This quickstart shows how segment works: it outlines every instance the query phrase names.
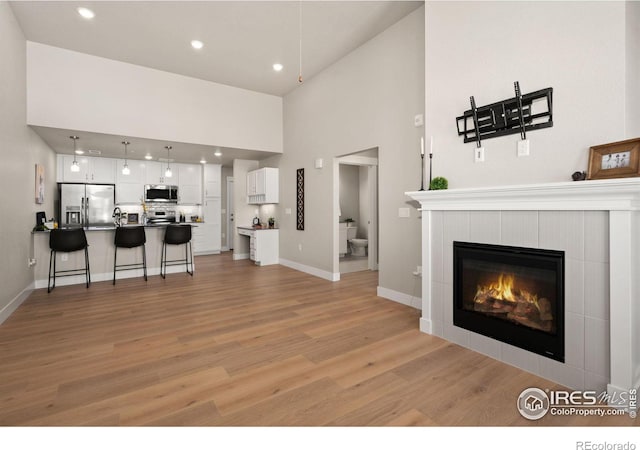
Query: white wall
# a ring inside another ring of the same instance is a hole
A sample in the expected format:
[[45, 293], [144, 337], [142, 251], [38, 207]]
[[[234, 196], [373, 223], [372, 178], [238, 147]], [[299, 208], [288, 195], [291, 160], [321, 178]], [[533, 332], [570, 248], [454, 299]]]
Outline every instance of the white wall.
[[[625, 2], [426, 2], [426, 136], [434, 135], [434, 175], [448, 177], [450, 188], [560, 181], [570, 181], [573, 171], [587, 169], [589, 146], [623, 139], [625, 135]], [[455, 118], [469, 108], [469, 96], [474, 95], [478, 106], [513, 97], [513, 81], [519, 81], [523, 94], [547, 87], [554, 88], [554, 127], [528, 133], [532, 156], [517, 158], [516, 151], [517, 134], [483, 141], [486, 152], [486, 163], [474, 163], [473, 156], [474, 143], [464, 144], [462, 137], [457, 136]]]
[[[420, 223], [414, 211], [410, 219], [398, 218], [398, 208], [408, 206], [405, 191], [415, 190], [420, 184], [419, 142], [423, 129], [414, 127], [413, 116], [424, 111], [424, 8], [420, 8], [308, 81], [286, 96], [284, 100], [284, 152], [280, 160], [281, 211], [291, 207], [292, 215], [281, 214], [280, 258], [335, 274], [339, 272], [337, 252], [337, 199], [331, 193], [339, 171], [332, 168], [336, 157], [378, 147], [379, 151], [380, 221], [379, 285], [395, 291], [414, 294], [415, 281], [412, 272], [420, 262]], [[295, 225], [295, 177], [297, 168], [305, 168], [305, 231], [297, 231]], [[324, 158], [324, 169], [314, 169], [315, 158]]]
[[359, 167], [345, 164], [340, 164], [339, 169], [339, 187], [340, 209], [341, 212], [340, 221], [343, 222], [348, 218], [353, 219], [358, 227], [360, 220], [359, 210], [360, 202], [360, 188]]
[[[0, 2], [0, 84], [0, 172], [0, 191], [4, 193], [2, 203], [3, 217], [0, 225], [0, 323], [4, 320], [30, 292], [34, 279], [33, 268], [27, 268], [27, 259], [33, 255], [33, 244], [31, 231], [35, 224], [35, 212], [44, 210], [49, 218], [54, 216], [53, 199], [55, 188], [55, 154], [26, 124], [26, 40], [7, 2]], [[42, 164], [45, 168], [45, 203], [40, 206], [35, 203], [35, 163]], [[48, 265], [48, 261], [38, 261], [38, 265]]]
[[635, 138], [640, 137], [640, 2], [636, 1], [626, 1], [626, 88], [626, 138]]
[[282, 98], [89, 55], [31, 42], [27, 43], [28, 124], [179, 142], [278, 152], [282, 152]]

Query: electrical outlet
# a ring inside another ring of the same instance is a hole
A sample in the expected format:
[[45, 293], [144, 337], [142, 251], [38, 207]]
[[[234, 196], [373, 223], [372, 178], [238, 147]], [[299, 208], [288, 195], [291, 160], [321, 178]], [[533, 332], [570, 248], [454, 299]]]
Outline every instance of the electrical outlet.
[[68, 261], [68, 254], [66, 253], [62, 253], [61, 256], [61, 261], [65, 262]]
[[298, 248], [299, 252], [302, 252], [302, 244], [298, 244]]
[[410, 216], [410, 208], [404, 208], [404, 207], [398, 209], [398, 217], [403, 218], [409, 218]]
[[518, 141], [517, 146], [517, 155], [518, 157], [529, 156], [530, 154], [530, 146], [529, 141], [527, 138], [526, 140], [522, 140]]
[[291, 208], [285, 208], [285, 214], [290, 215], [291, 215], [292, 211]]
[[476, 163], [485, 161], [485, 151], [484, 147], [480, 147], [475, 149], [474, 158], [474, 160]]

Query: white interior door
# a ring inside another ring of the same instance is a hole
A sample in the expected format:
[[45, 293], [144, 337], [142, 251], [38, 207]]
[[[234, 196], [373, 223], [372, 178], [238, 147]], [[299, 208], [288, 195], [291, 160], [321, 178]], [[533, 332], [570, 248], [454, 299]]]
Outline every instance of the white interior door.
[[233, 250], [234, 244], [235, 227], [234, 214], [234, 181], [233, 177], [227, 177], [226, 184], [227, 192], [227, 246], [229, 250]]
[[368, 222], [368, 266], [370, 270], [378, 270], [378, 191], [377, 166], [371, 165], [368, 169], [368, 185], [370, 208], [370, 219]]

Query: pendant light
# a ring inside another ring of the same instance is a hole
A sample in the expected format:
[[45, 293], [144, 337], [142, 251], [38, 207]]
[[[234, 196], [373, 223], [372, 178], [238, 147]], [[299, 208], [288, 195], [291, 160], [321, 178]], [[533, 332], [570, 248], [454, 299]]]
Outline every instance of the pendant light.
[[171, 178], [172, 176], [172, 172], [170, 166], [170, 162], [169, 153], [172, 148], [172, 146], [165, 146], [165, 147], [167, 150], [167, 168], [165, 172], [165, 176], [168, 178]]
[[122, 141], [122, 143], [124, 146], [125, 156], [124, 165], [122, 169], [122, 174], [125, 175], [129, 175], [130, 173], [130, 171], [127, 160], [127, 147], [130, 143], [131, 142], [124, 140], [126, 141]]
[[79, 172], [80, 168], [78, 163], [76, 159], [76, 142], [79, 138], [78, 136], [74, 135], [73, 135], [69, 137], [73, 140], [74, 146], [74, 159], [70, 168], [71, 172]]

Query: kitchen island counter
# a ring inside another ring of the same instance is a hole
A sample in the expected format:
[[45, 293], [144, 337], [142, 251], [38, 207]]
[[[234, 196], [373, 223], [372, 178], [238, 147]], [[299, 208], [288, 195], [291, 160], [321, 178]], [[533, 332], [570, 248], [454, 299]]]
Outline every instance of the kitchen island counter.
[[[85, 229], [87, 238], [91, 277], [92, 282], [113, 280], [114, 248], [115, 227], [106, 227], [90, 227]], [[32, 258], [36, 259], [35, 272], [35, 288], [47, 288], [50, 251], [49, 244], [49, 231], [32, 232], [33, 240], [33, 249]], [[147, 270], [149, 276], [160, 274], [161, 253], [166, 225], [145, 225]], [[57, 270], [68, 270], [84, 266], [84, 253], [80, 251], [69, 253], [57, 253]], [[130, 249], [119, 248], [118, 253], [118, 264], [134, 264], [142, 261], [142, 247]], [[170, 245], [167, 248], [167, 259], [172, 260], [184, 258], [184, 246]], [[56, 277], [56, 286], [84, 283], [84, 276]], [[133, 270], [117, 271], [116, 279], [138, 277], [144, 282], [142, 268]], [[167, 266], [167, 273], [174, 273], [185, 272], [185, 265]], [[177, 223], [181, 225], [197, 226], [197, 223]], [[123, 225], [127, 227], [140, 225]]]

